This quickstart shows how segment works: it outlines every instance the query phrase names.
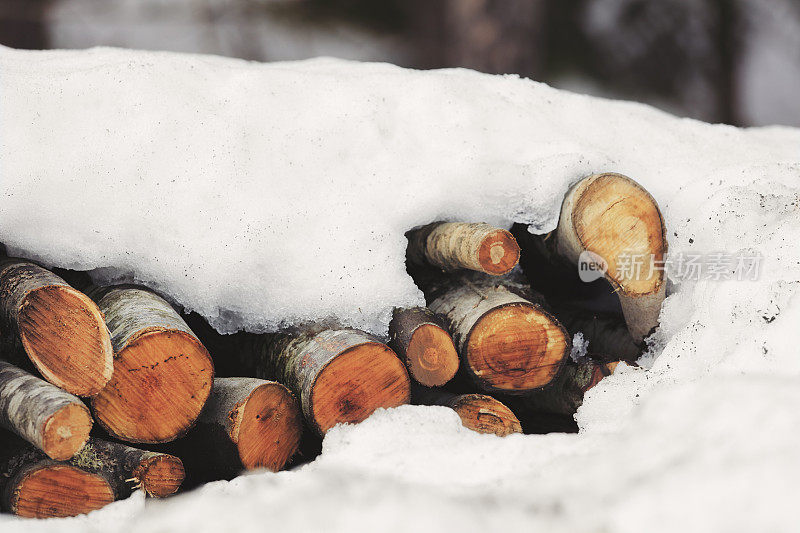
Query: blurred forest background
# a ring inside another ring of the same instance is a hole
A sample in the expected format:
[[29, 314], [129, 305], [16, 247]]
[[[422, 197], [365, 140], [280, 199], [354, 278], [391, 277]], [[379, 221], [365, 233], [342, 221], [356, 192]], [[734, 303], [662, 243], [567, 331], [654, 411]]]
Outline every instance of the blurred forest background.
[[743, 126], [777, 124], [800, 126], [800, 0], [0, 0], [0, 44], [17, 48], [41, 49], [104, 46], [217, 54], [261, 61], [295, 60], [323, 55], [357, 60], [384, 61], [415, 68], [467, 67], [490, 73], [513, 73], [573, 91], [647, 102], [679, 115]]

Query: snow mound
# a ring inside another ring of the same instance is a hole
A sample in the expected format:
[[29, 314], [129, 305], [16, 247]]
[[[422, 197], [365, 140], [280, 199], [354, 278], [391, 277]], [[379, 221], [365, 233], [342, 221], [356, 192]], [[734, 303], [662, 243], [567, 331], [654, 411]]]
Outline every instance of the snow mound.
[[79, 52], [25, 52], [0, 49], [0, 240], [22, 255], [64, 267], [95, 270], [102, 279], [132, 278], [162, 291], [188, 309], [199, 311], [223, 331], [273, 329], [285, 323], [335, 316], [347, 324], [383, 333], [393, 306], [422, 303], [421, 295], [404, 271], [405, 230], [438, 219], [528, 223], [537, 233], [554, 228], [562, 195], [569, 184], [594, 171], [617, 171], [635, 178], [657, 198], [664, 212], [672, 254], [749, 253], [763, 257], [757, 281], [683, 280], [665, 303], [648, 370], [624, 366], [591, 390], [577, 416], [580, 434], [498, 437], [471, 434], [444, 408], [406, 407], [377, 413], [363, 424], [332, 429], [316, 462], [290, 473], [249, 475], [161, 503], [132, 498], [82, 518], [37, 523], [0, 517], [5, 531], [262, 531], [271, 527], [283, 531], [479, 531], [536, 527], [553, 531], [790, 531], [794, 526], [794, 480], [800, 476], [800, 359], [797, 355], [800, 317], [800, 129], [777, 128], [745, 130], [676, 118], [645, 106], [566, 93], [514, 76], [490, 76], [462, 70], [418, 72], [380, 64], [361, 64], [324, 59], [293, 63], [261, 64], [207, 57], [101, 49]]

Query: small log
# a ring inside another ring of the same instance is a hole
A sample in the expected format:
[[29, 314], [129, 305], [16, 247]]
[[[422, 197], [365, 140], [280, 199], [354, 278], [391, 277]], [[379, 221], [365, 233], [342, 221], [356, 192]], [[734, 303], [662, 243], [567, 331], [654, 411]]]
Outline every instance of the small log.
[[46, 380], [71, 393], [81, 396], [91, 396], [97, 394], [107, 383], [111, 377], [113, 369], [113, 354], [110, 336], [97, 305], [82, 293], [71, 287], [62, 279], [46, 269], [32, 263], [16, 259], [0, 260], [0, 313], [5, 326], [16, 334], [34, 366]]
[[78, 398], [4, 361], [0, 361], [0, 425], [18, 435], [55, 460], [65, 460], [70, 458], [86, 443], [93, 423], [88, 409]]
[[414, 404], [421, 405], [439, 405], [453, 409], [459, 416], [465, 427], [478, 433], [493, 434], [503, 437], [513, 433], [522, 433], [522, 428], [519, 421], [512, 411], [504, 404], [491, 396], [480, 394], [455, 394], [439, 389], [434, 389], [422, 387], [413, 387], [412, 392], [412, 399]]
[[571, 348], [571, 340], [566, 330], [552, 314], [545, 309], [543, 300], [514, 276], [491, 277], [475, 273], [445, 278], [428, 279], [424, 290], [431, 310], [446, 317], [465, 371], [480, 388], [489, 391], [520, 394], [545, 386], [556, 376]]
[[213, 364], [209, 353], [170, 304], [154, 293], [141, 288], [111, 287], [89, 291], [106, 317], [115, 353], [113, 376], [106, 387], [91, 400], [96, 421], [111, 434], [121, 440], [137, 443], [158, 443], [169, 442], [182, 435], [192, 427], [210, 394], [214, 373]]
[[407, 258], [410, 263], [421, 266], [428, 265], [447, 271], [468, 269], [494, 275], [501, 275], [510, 271], [518, 263], [520, 250], [511, 232], [483, 223], [452, 223], [436, 222], [411, 231], [407, 234], [408, 242]]
[[0, 496], [0, 506], [3, 510], [24, 518], [51, 518], [75, 516], [99, 509], [115, 500], [114, 489], [105, 476], [84, 470], [68, 463], [54, 461], [43, 454], [38, 449], [10, 433], [0, 431]]
[[305, 419], [314, 430], [322, 434], [338, 423], [356, 423], [364, 420], [378, 408], [396, 406], [408, 403], [410, 382], [406, 369], [394, 352], [377, 338], [362, 331], [351, 329], [330, 329], [319, 326], [292, 333], [244, 336], [238, 355], [245, 373], [264, 379], [272, 379], [286, 384], [300, 400]]
[[181, 485], [185, 476], [183, 462], [177, 457], [169, 454], [138, 449], [119, 443], [93, 438], [68, 462], [73, 466], [102, 476], [111, 485], [116, 500], [127, 498], [134, 490], [141, 489], [149, 496], [158, 497], [165, 497], [175, 493]]
[[535, 411], [566, 415], [573, 415], [582, 404], [585, 393], [605, 377], [613, 373], [619, 361], [605, 362], [585, 358], [578, 362], [570, 361], [563, 369], [560, 374], [552, 384], [544, 389], [532, 393], [524, 398], [526, 408]]
[[[627, 325], [634, 340], [639, 343], [657, 326], [661, 303], [665, 297], [666, 282], [663, 269], [653, 268], [664, 260], [667, 252], [666, 231], [662, 215], [654, 198], [636, 182], [625, 176], [613, 173], [591, 175], [576, 184], [568, 191], [563, 202], [553, 244], [557, 253], [578, 266], [581, 252], [589, 251], [602, 257], [608, 266], [605, 276], [617, 292]], [[624, 263], [626, 256], [632, 268], [628, 269]]]
[[189, 471], [194, 480], [206, 481], [233, 477], [243, 470], [263, 468], [276, 472], [282, 469], [297, 451], [302, 433], [303, 419], [299, 404], [288, 388], [279, 383], [255, 378], [233, 377], [215, 379], [213, 391], [196, 425], [179, 444], [181, 457], [185, 459]]
[[395, 309], [389, 327], [389, 345], [405, 363], [411, 377], [422, 385], [430, 387], [443, 385], [453, 378], [459, 366], [459, 358], [452, 339], [448, 333], [446, 323], [443, 318], [424, 307]]

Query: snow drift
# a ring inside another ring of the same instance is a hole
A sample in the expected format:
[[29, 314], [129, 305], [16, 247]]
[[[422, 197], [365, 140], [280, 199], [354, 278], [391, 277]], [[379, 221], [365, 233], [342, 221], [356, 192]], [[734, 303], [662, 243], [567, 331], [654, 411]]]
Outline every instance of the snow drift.
[[682, 281], [665, 303], [647, 371], [625, 367], [593, 389], [579, 412], [580, 434], [499, 437], [470, 434], [443, 408], [406, 407], [380, 412], [359, 426], [334, 428], [326, 437], [323, 455], [299, 471], [246, 476], [161, 503], [134, 498], [81, 518], [30, 523], [1, 516], [2, 531], [219, 531], [223, 530], [452, 531], [545, 527], [552, 531], [790, 530], [793, 526], [794, 480], [800, 477], [798, 405], [800, 401], [800, 303], [796, 294], [800, 280], [800, 130], [780, 128], [746, 130], [679, 119], [645, 106], [561, 92], [529, 80], [457, 70], [418, 72], [381, 64], [359, 64], [326, 59], [292, 63], [258, 64], [210, 57], [100, 49], [78, 52], [24, 52], [0, 48], [0, 238], [13, 252], [51, 265], [94, 270], [98, 279], [137, 279], [207, 317], [220, 331], [274, 329], [288, 323], [329, 317], [379, 333], [385, 332], [391, 307], [424, 301], [404, 270], [405, 230], [438, 219], [528, 223], [536, 233], [554, 228], [562, 196], [569, 184], [592, 172], [615, 171], [634, 177], [654, 195], [664, 211], [672, 253], [759, 253], [763, 258], [758, 281]]

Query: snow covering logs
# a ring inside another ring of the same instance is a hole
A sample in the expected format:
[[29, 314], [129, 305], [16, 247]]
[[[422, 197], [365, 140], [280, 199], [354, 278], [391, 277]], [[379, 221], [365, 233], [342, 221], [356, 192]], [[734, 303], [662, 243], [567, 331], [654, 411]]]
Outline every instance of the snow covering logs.
[[30, 262], [12, 259], [0, 260], [0, 312], [3, 324], [0, 328], [15, 334], [34, 366], [45, 379], [71, 393], [81, 396], [91, 396], [98, 393], [111, 378], [113, 353], [109, 333], [98, 308], [91, 300], [51, 272]]
[[513, 236], [506, 230], [483, 223], [452, 223], [436, 222], [411, 231], [407, 235], [408, 240], [407, 259], [409, 263], [419, 266], [429, 265], [447, 271], [454, 271], [462, 269], [469, 269], [495, 275], [507, 274], [518, 262], [520, 249]]
[[170, 304], [153, 292], [141, 288], [112, 287], [90, 290], [90, 294], [95, 298], [106, 319], [115, 353], [113, 376], [105, 388], [92, 398], [92, 406], [97, 422], [112, 435], [122, 440], [135, 443], [161, 443], [171, 441], [188, 431], [197, 419], [211, 391], [214, 374], [214, 367], [209, 353]]
[[306, 421], [317, 433], [322, 434], [338, 423], [355, 423], [363, 421], [379, 407], [393, 407], [408, 403], [410, 382], [407, 371], [394, 352], [378, 338], [359, 330], [315, 326], [302, 329], [297, 332], [244, 337], [238, 352], [242, 367], [248, 374], [285, 383], [299, 399]]
[[[664, 272], [644, 263], [640, 275], [630, 278], [618, 274], [623, 254], [651, 255], [655, 263], [666, 257], [665, 225], [655, 200], [634, 181], [615, 173], [592, 175], [576, 183], [565, 196], [557, 229], [545, 237], [511, 232], [482, 223], [438, 222], [408, 232], [407, 270], [424, 294], [429, 307], [395, 308], [386, 339], [330, 322], [300, 325], [276, 333], [220, 335], [207, 324], [197, 324], [206, 344], [190, 329], [180, 312], [155, 292], [136, 286], [95, 287], [84, 273], [61, 272], [86, 294], [51, 272], [26, 260], [6, 259], [0, 262], [0, 358], [15, 362], [0, 361], [0, 504], [4, 510], [28, 517], [70, 516], [91, 511], [140, 489], [152, 497], [173, 495], [182, 484], [230, 478], [248, 469], [282, 470], [306, 444], [340, 423], [359, 423], [378, 409], [410, 403], [451, 408], [467, 429], [503, 437], [514, 433], [547, 431], [547, 417], [571, 421], [586, 392], [615, 370], [619, 360], [634, 361], [642, 351], [642, 340], [656, 325], [665, 290]], [[553, 290], [551, 280], [575, 274], [587, 250], [601, 257], [607, 269], [598, 275], [607, 279], [618, 313], [583, 308], [575, 292]], [[89, 438], [93, 417], [111, 439]], [[214, 356], [233, 375], [215, 378]], [[578, 333], [589, 342], [590, 355], [581, 343], [573, 350], [572, 337]], [[159, 452], [130, 447], [117, 441], [159, 446]], [[89, 397], [92, 414], [75, 394]]]

